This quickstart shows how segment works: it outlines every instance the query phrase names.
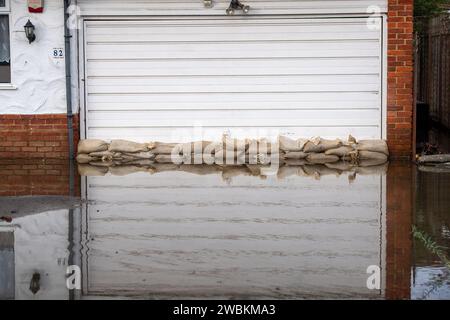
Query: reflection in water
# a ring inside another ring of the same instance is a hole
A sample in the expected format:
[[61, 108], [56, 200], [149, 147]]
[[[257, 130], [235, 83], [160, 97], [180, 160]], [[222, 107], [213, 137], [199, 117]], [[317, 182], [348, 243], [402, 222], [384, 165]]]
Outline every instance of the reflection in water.
[[[138, 172], [125, 176], [81, 177], [82, 202], [77, 205], [67, 198], [0, 198], [0, 216], [12, 217], [12, 222], [0, 221], [0, 263], [8, 272], [0, 277], [0, 298], [37, 299], [104, 298], [326, 298], [412, 299], [450, 298], [449, 271], [442, 260], [442, 253], [448, 257], [450, 208], [448, 195], [450, 180], [448, 176], [419, 172], [409, 165], [393, 163], [387, 173], [358, 174], [349, 180], [347, 175], [322, 175], [320, 180], [294, 174], [279, 176], [267, 175], [264, 180], [251, 175], [233, 174], [223, 180], [223, 172], [198, 172], [164, 171], [151, 175], [146, 172]], [[68, 264], [78, 264], [82, 270], [82, 292], [69, 292], [65, 283], [65, 272]], [[369, 265], [381, 266], [381, 289], [369, 290], [366, 285]], [[30, 284], [35, 274], [39, 274], [39, 289], [33, 294]], [[412, 225], [423, 237], [411, 235]]]

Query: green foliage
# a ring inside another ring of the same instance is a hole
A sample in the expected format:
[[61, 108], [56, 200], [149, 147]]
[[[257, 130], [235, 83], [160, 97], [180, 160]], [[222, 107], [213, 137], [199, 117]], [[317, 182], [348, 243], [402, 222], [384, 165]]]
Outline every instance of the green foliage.
[[412, 227], [412, 231], [413, 237], [417, 240], [431, 253], [437, 256], [444, 263], [446, 267], [450, 270], [450, 260], [447, 256], [445, 252], [446, 248], [437, 244], [430, 235], [427, 234], [423, 231], [418, 228], [414, 225]]
[[443, 6], [444, 5], [448, 4], [449, 6], [450, 2], [449, 0], [415, 0], [414, 3], [414, 15], [417, 17], [430, 17], [438, 14], [444, 11]]

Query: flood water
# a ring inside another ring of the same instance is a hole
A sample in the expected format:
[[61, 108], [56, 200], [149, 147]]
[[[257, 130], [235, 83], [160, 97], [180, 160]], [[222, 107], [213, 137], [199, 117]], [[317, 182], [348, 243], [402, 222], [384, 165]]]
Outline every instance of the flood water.
[[[294, 171], [276, 175], [253, 176], [236, 173], [166, 171], [156, 172], [137, 172], [122, 176], [107, 173], [103, 176], [75, 177], [72, 188], [67, 187], [69, 172], [66, 164], [48, 163], [19, 164], [15, 161], [1, 163], [0, 204], [0, 298], [5, 299], [166, 299], [179, 298], [196, 299], [213, 298], [236, 299], [450, 299], [450, 174], [420, 172], [416, 167], [403, 163], [391, 163], [386, 173], [322, 174], [307, 175]], [[79, 266], [81, 271], [81, 290], [69, 290], [66, 285], [66, 270], [69, 265]], [[379, 271], [379, 287], [367, 288], [368, 268]], [[71, 189], [76, 197], [66, 197]], [[51, 167], [58, 166], [59, 174]]]

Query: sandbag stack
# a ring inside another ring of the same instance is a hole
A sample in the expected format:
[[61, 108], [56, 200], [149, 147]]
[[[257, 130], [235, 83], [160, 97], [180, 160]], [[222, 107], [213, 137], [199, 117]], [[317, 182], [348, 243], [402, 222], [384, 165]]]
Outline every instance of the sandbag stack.
[[77, 160], [79, 164], [89, 164], [93, 166], [104, 167], [127, 166], [149, 166], [153, 164], [200, 165], [261, 165], [276, 164], [280, 166], [285, 166], [323, 165], [337, 169], [346, 168], [356, 166], [367, 167], [381, 165], [387, 162], [389, 153], [385, 140], [357, 140], [350, 136], [348, 141], [334, 140], [329, 140], [318, 137], [310, 139], [292, 139], [281, 135], [275, 144], [265, 139], [248, 139], [242, 140], [234, 139], [224, 136], [221, 142], [203, 141], [184, 143], [164, 143], [160, 142], [140, 143], [124, 140], [113, 140], [109, 143], [105, 141], [96, 139], [80, 140], [78, 147]]

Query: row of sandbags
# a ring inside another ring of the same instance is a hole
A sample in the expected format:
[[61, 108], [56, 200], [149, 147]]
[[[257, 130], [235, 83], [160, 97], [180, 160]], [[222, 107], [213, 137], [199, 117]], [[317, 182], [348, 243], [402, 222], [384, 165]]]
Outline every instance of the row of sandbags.
[[99, 164], [79, 164], [78, 167], [79, 174], [83, 176], [104, 176], [108, 174], [120, 176], [141, 172], [153, 174], [176, 171], [185, 172], [198, 175], [206, 175], [217, 174], [221, 175], [224, 181], [230, 181], [233, 177], [242, 176], [256, 176], [262, 179], [276, 175], [279, 179], [283, 179], [292, 176], [312, 177], [318, 179], [323, 176], [333, 175], [337, 177], [348, 172], [350, 181], [354, 180], [356, 174], [365, 175], [371, 175], [386, 174], [388, 167], [388, 162], [380, 165], [360, 166], [362, 165], [340, 164], [306, 165], [300, 166], [284, 165], [275, 169], [271, 166], [253, 165], [191, 165], [182, 164], [180, 165], [170, 164], [160, 164], [156, 163], [150, 166], [138, 166], [134, 165], [114, 166], [103, 166]]
[[232, 139], [224, 136], [221, 142], [202, 141], [187, 143], [163, 143], [159, 142], [139, 143], [123, 140], [113, 140], [109, 143], [96, 139], [81, 140], [79, 143], [77, 161], [82, 164], [91, 163], [102, 163], [107, 166], [130, 164], [141, 165], [148, 165], [154, 163], [195, 164], [254, 164], [285, 163], [293, 165], [337, 163], [343, 161], [354, 164], [364, 161], [370, 161], [377, 165], [387, 161], [389, 153], [385, 140], [364, 140], [358, 141], [350, 136], [348, 140], [344, 142], [338, 139], [334, 140], [328, 140], [320, 138], [294, 140], [287, 137], [280, 136], [277, 143], [272, 143], [264, 139], [254, 140], [248, 139], [244, 140]]

